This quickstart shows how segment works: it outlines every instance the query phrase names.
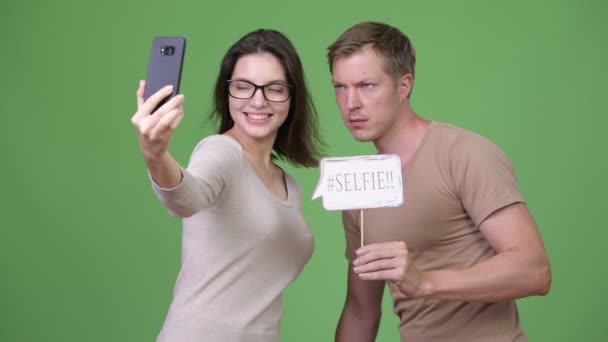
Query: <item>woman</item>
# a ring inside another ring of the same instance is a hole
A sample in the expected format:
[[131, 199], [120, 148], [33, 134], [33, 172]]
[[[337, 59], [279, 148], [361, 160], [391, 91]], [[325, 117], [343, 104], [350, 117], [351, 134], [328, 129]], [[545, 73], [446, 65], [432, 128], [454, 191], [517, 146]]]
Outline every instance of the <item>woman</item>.
[[279, 157], [297, 166], [317, 166], [320, 142], [318, 137], [316, 114], [305, 83], [302, 67], [296, 51], [288, 39], [278, 31], [261, 29], [247, 34], [229, 49], [223, 59], [215, 88], [213, 116], [220, 119], [219, 134], [206, 137], [194, 149], [187, 168], [181, 168], [168, 151], [169, 140], [183, 115], [183, 95], [178, 95], [154, 112], [152, 108], [172, 90], [163, 88], [144, 102], [145, 82], [141, 81], [137, 92], [138, 110], [132, 119], [140, 140], [141, 149], [157, 196], [172, 214], [183, 218], [182, 265], [175, 287], [173, 301], [157, 341], [261, 341], [279, 341], [279, 322], [282, 314], [281, 297], [283, 291], [298, 275], [311, 256], [313, 248], [312, 235], [301, 214], [301, 192], [295, 180], [272, 162]]

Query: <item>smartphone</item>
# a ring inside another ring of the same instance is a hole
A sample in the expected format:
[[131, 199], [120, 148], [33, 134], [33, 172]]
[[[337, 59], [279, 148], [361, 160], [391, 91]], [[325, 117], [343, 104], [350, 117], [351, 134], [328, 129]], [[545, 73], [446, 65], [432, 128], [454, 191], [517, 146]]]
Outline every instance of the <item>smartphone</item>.
[[179, 89], [186, 44], [186, 39], [183, 37], [158, 37], [154, 38], [150, 55], [147, 73], [144, 100], [148, 99], [149, 97], [162, 88], [168, 85], [173, 85], [173, 90], [172, 94], [163, 99], [154, 110], [155, 111], [171, 98], [179, 93]]

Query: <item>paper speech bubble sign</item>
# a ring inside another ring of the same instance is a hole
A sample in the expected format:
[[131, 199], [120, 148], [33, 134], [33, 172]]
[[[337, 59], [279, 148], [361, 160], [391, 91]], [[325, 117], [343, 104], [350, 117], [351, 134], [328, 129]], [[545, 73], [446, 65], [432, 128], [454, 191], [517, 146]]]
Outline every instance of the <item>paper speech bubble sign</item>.
[[342, 210], [387, 207], [395, 207], [403, 204], [403, 193], [401, 163], [399, 155], [378, 155], [347, 157], [324, 158], [320, 162], [320, 179], [313, 195], [313, 200], [323, 195], [323, 205], [326, 210]]

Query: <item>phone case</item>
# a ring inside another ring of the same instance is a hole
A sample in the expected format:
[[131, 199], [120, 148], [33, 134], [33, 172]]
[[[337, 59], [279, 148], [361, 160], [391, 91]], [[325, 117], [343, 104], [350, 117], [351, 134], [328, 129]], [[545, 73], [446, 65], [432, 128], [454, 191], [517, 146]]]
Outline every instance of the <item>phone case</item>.
[[146, 80], [146, 86], [143, 99], [147, 99], [157, 91], [165, 86], [170, 85], [174, 86], [172, 94], [161, 101], [155, 109], [156, 110], [171, 98], [179, 93], [181, 74], [185, 52], [186, 40], [184, 37], [156, 37], [153, 41], [149, 62]]

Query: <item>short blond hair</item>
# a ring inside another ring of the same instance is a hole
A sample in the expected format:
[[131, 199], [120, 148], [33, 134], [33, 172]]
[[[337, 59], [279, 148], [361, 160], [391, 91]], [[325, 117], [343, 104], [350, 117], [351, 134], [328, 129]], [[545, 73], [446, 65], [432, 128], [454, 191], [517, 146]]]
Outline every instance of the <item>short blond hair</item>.
[[375, 52], [385, 58], [384, 70], [395, 80], [407, 73], [411, 74], [413, 80], [415, 71], [415, 50], [409, 38], [398, 29], [385, 23], [368, 21], [356, 24], [348, 29], [333, 43], [328, 48], [328, 52], [327, 56], [330, 70], [333, 74], [333, 65], [336, 60], [340, 58], [349, 56], [359, 51], [365, 46], [370, 44]]

